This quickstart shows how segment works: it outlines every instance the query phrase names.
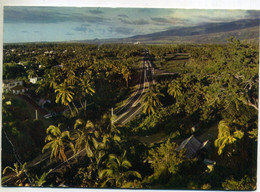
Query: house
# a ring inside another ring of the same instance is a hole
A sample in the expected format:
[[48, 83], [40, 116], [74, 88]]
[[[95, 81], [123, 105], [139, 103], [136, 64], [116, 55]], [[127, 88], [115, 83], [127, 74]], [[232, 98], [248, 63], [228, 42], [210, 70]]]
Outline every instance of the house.
[[21, 80], [15, 80], [9, 79], [11, 80], [3, 80], [3, 92], [7, 92], [11, 91], [11, 89], [18, 85], [23, 86], [23, 81]]
[[42, 78], [39, 77], [33, 77], [29, 78], [30, 83], [35, 84]]
[[208, 140], [203, 142], [199, 141], [197, 138], [192, 135], [193, 136], [191, 136], [183, 141], [181, 143], [177, 149], [179, 151], [184, 148], [186, 149], [186, 157], [190, 159], [191, 158], [196, 154], [198, 153], [199, 155], [203, 156], [204, 159], [206, 153], [210, 151], [210, 144], [211, 144]]
[[23, 80], [3, 80], [3, 92], [16, 94], [20, 94], [23, 93], [29, 89], [25, 87], [23, 85]]
[[20, 85], [18, 85], [16, 86], [12, 88], [11, 87], [11, 92], [14, 94], [21, 94], [26, 92], [24, 91], [28, 91], [28, 88], [24, 87]]

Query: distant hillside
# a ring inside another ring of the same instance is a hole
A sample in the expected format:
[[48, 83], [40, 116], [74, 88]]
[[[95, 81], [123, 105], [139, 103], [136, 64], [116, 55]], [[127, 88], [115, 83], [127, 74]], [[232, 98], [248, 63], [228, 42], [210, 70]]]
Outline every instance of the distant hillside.
[[247, 20], [240, 20], [231, 22], [219, 23], [211, 23], [193, 27], [186, 27], [175, 29], [144, 35], [135, 36], [125, 39], [126, 40], [134, 42], [137, 41], [149, 43], [191, 43], [222, 43], [226, 42], [226, 38], [235, 37], [241, 40], [259, 41], [259, 27], [260, 19], [249, 19]]
[[213, 43], [226, 43], [226, 40], [231, 37], [235, 37], [241, 40], [246, 40], [254, 42], [259, 43], [259, 35], [260, 19], [248, 19], [244, 20], [239, 20], [231, 22], [215, 23], [210, 23], [202, 25], [190, 27], [185, 27], [159, 32], [143, 35], [139, 35], [127, 38], [96, 39], [95, 40], [75, 41], [78, 42], [83, 42], [99, 44], [102, 43], [133, 43], [138, 41], [142, 43], [156, 44], [163, 43], [187, 44], [194, 43], [208, 44]]

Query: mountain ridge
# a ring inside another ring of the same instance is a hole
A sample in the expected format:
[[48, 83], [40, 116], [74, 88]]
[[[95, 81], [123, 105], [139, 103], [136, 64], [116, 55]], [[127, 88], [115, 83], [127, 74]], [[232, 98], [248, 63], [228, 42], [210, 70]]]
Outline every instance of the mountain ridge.
[[200, 25], [189, 27], [181, 27], [174, 29], [167, 30], [159, 32], [151, 33], [143, 35], [136, 35], [131, 37], [125, 38], [95, 39], [97, 40], [86, 40], [83, 42], [96, 43], [132, 43], [136, 42], [147, 43], [194, 43], [206, 43], [204, 44], [213, 43], [226, 43], [228, 38], [233, 37], [237, 38], [241, 40], [247, 40], [259, 43], [259, 33], [260, 19], [244, 19], [242, 20], [238, 20], [230, 22], [212, 23], [208, 23]]

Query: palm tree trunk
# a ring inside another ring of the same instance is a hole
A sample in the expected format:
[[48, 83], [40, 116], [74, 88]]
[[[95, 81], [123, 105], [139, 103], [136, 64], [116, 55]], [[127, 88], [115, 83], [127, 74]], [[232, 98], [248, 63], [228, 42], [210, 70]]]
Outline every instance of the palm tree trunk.
[[83, 104], [81, 99], [80, 98], [80, 102], [82, 109], [84, 108]]
[[87, 101], [85, 99], [84, 104], [84, 111], [86, 111]]
[[72, 103], [74, 107], [75, 108], [77, 113], [79, 113], [79, 112], [73, 101], [72, 102]]
[[73, 113], [72, 108], [71, 110], [70, 104], [68, 104], [69, 110], [70, 108], [71, 113]]

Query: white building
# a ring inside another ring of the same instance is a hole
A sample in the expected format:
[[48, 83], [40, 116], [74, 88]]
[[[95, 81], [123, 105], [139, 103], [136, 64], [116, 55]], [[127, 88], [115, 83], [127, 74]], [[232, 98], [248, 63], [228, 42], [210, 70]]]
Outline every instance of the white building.
[[23, 93], [29, 89], [23, 86], [23, 81], [21, 80], [3, 80], [3, 92], [17, 94]]
[[42, 78], [39, 77], [31, 77], [33, 78], [29, 78], [30, 83], [35, 84]]

